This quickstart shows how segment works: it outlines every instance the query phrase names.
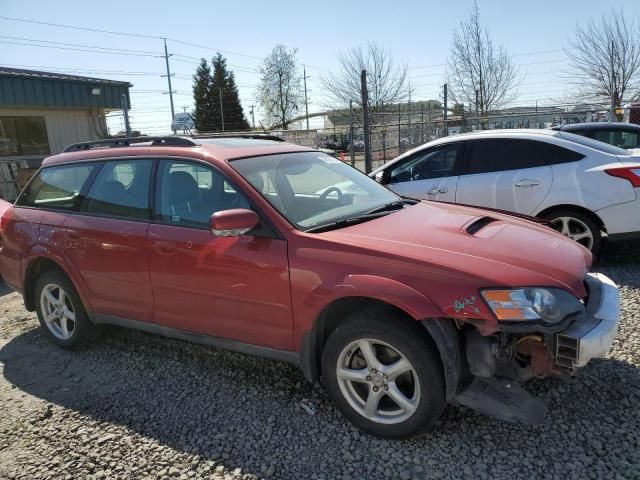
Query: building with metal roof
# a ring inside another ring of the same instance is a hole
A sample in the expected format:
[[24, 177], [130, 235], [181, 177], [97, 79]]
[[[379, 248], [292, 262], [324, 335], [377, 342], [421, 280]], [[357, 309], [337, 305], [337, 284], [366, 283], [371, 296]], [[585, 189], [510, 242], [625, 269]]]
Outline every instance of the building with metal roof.
[[131, 84], [125, 81], [118, 81], [57, 73], [12, 68], [0, 66], [0, 197], [13, 201], [20, 187], [46, 156], [61, 152], [68, 144], [102, 139], [108, 137], [106, 118], [108, 112], [122, 109], [123, 96], [130, 107], [129, 89]]

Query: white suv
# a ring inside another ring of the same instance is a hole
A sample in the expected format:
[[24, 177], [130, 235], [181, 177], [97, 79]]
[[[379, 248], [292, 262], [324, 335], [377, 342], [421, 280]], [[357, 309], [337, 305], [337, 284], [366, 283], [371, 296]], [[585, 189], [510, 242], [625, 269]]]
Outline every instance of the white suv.
[[374, 178], [399, 194], [411, 197], [494, 208], [547, 219], [558, 230], [577, 241], [596, 254], [605, 235], [610, 241], [640, 236], [640, 155], [591, 139], [565, 132], [548, 130], [510, 130], [505, 131], [487, 131], [451, 136], [431, 142], [405, 153], [370, 174]]

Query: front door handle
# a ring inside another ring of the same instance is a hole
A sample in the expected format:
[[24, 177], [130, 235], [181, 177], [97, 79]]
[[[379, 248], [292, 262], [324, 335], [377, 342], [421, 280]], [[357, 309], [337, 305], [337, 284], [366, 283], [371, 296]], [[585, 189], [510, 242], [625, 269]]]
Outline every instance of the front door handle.
[[159, 254], [168, 255], [175, 253], [176, 247], [174, 243], [160, 241], [156, 241], [153, 243], [153, 247]]
[[447, 193], [449, 189], [441, 187], [440, 188], [436, 187], [434, 187], [427, 191], [428, 196], [429, 195], [434, 195], [440, 193]]
[[540, 185], [540, 182], [536, 180], [524, 179], [515, 183], [516, 188], [517, 187], [531, 187]]

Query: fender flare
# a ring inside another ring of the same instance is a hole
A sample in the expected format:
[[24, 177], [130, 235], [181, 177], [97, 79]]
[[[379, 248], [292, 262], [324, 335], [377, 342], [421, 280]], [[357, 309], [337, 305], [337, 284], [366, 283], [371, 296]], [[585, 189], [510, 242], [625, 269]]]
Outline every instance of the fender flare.
[[461, 337], [454, 325], [453, 320], [442, 318], [433, 318], [431, 319], [424, 319], [420, 321], [432, 338], [438, 350], [442, 362], [446, 388], [446, 398], [449, 402], [458, 392], [463, 370], [463, 355], [461, 345]]
[[451, 320], [443, 319], [443, 313], [428, 297], [414, 289], [398, 281], [379, 276], [359, 275], [349, 275], [333, 290], [339, 294], [331, 296], [330, 301], [325, 301], [314, 317], [313, 326], [302, 334], [299, 349], [299, 365], [306, 379], [310, 381], [316, 381], [320, 375], [319, 357], [324, 346], [324, 332], [319, 332], [318, 325], [321, 318], [336, 301], [347, 298], [357, 298], [377, 300], [389, 304], [402, 311], [416, 321], [421, 321], [436, 345], [442, 361], [447, 388], [447, 400], [457, 391], [461, 368], [461, 357], [458, 333]]
[[26, 290], [27, 275], [29, 267], [36, 261], [40, 259], [46, 259], [51, 261], [57, 265], [69, 278], [76, 290], [85, 308], [88, 312], [92, 311], [90, 302], [88, 300], [87, 287], [78, 270], [73, 266], [72, 262], [67, 261], [65, 257], [49, 246], [45, 246], [41, 244], [37, 244], [30, 250], [24, 260], [24, 266], [23, 293], [26, 306], [29, 293]]

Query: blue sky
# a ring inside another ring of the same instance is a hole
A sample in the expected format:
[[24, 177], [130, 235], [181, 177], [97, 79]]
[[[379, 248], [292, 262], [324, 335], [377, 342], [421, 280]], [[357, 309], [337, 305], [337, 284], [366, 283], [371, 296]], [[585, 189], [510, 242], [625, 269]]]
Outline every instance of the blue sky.
[[[415, 100], [438, 98], [445, 78], [445, 64], [449, 51], [453, 30], [468, 13], [473, 0], [384, 2], [379, 0], [306, 2], [202, 1], [185, 2], [112, 0], [108, 2], [0, 0], [0, 16], [175, 39], [208, 47], [204, 48], [168, 41], [174, 79], [176, 111], [192, 107], [191, 76], [200, 57], [210, 57], [219, 49], [235, 72], [245, 113], [255, 101], [255, 89], [259, 76], [255, 70], [261, 59], [278, 43], [297, 48], [300, 62], [306, 64], [310, 93], [310, 111], [321, 110], [323, 95], [319, 80], [324, 71], [335, 69], [337, 53], [370, 40], [380, 42], [396, 59], [408, 63]], [[132, 82], [133, 127], [148, 133], [168, 133], [170, 118], [166, 79], [159, 77], [164, 71], [161, 39], [106, 34], [0, 19], [0, 64], [45, 70], [53, 70]], [[513, 56], [523, 78], [514, 105], [542, 104], [565, 100], [570, 93], [566, 81], [567, 58], [563, 50], [576, 27], [617, 7], [630, 17], [639, 13], [640, 3], [636, 0], [493, 1], [479, 0], [481, 18], [496, 43], [504, 45]], [[61, 49], [62, 45], [41, 41], [97, 46], [136, 51], [105, 54]], [[114, 114], [109, 126], [114, 130], [120, 129], [120, 117]]]

